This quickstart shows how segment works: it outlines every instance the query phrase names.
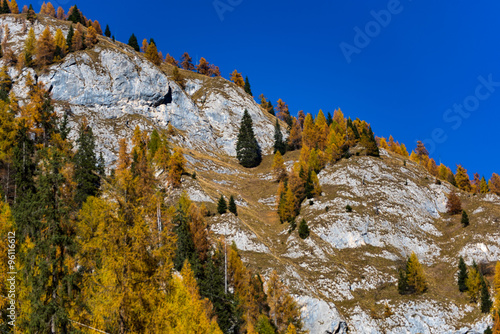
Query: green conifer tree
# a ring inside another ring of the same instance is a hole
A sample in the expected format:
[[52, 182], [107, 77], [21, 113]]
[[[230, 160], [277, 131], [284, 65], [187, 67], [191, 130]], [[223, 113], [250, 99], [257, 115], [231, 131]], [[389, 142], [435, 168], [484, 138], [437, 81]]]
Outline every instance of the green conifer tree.
[[193, 267], [197, 264], [196, 258], [197, 256], [193, 239], [192, 235], [189, 229], [189, 224], [187, 212], [185, 210], [179, 203], [176, 208], [176, 212], [173, 223], [174, 223], [174, 232], [177, 238], [177, 245], [174, 258], [174, 267], [177, 271], [181, 270], [186, 260], [190, 262]]
[[490, 297], [490, 293], [488, 288], [488, 284], [482, 274], [481, 276], [481, 312], [484, 313], [489, 313], [491, 309], [492, 305], [492, 302]]
[[7, 0], [2, 0], [2, 3], [1, 14], [10, 14], [11, 12], [11, 11], [8, 4]]
[[459, 291], [462, 292], [468, 291], [467, 290], [466, 280], [468, 276], [467, 267], [462, 257], [460, 255], [458, 269], [459, 267], [458, 279], [458, 283]]
[[75, 169], [74, 179], [77, 184], [75, 196], [75, 201], [79, 206], [86, 200], [88, 196], [96, 196], [99, 190], [101, 182], [98, 166], [98, 160], [95, 151], [95, 142], [93, 132], [91, 127], [84, 124], [80, 128], [79, 133], [79, 137], [77, 140], [78, 148], [74, 157]]
[[235, 196], [231, 195], [229, 201], [228, 210], [236, 216], [238, 216], [236, 203], [235, 202], [234, 197]]
[[136, 51], [139, 52], [140, 50], [140, 49], [137, 38], [136, 37], [134, 34], [132, 34], [129, 39], [128, 44], [130, 46]]
[[75, 4], [69, 16], [68, 17], [68, 21], [70, 21], [76, 24], [79, 23], [80, 23], [85, 26], [86, 26], [84, 19], [79, 9], [78, 9], [76, 4]]
[[66, 43], [68, 50], [69, 51], [73, 51], [72, 48], [73, 42], [74, 30], [73, 25], [71, 25], [68, 32], [66, 39]]
[[253, 96], [251, 89], [251, 87], [249, 81], [248, 76], [246, 76], [245, 81], [244, 89], [246, 93], [252, 96]]
[[36, 14], [31, 4], [30, 4], [28, 9], [27, 16], [27, 20], [31, 22], [31, 24], [35, 24], [34, 23], [36, 19]]
[[305, 219], [302, 219], [299, 225], [298, 233], [300, 237], [300, 238], [305, 239], [309, 236], [310, 233], [309, 228]]
[[268, 101], [267, 105], [267, 109], [270, 114], [274, 116], [275, 116], [275, 112], [273, 104], [272, 105], [271, 101]]
[[222, 194], [218, 202], [217, 209], [218, 213], [221, 214], [221, 215], [226, 213], [227, 211], [227, 205], [226, 201], [223, 196]]
[[469, 224], [469, 218], [465, 210], [462, 211], [461, 224], [464, 226], [462, 227], [467, 227]]
[[275, 124], [274, 143], [274, 152], [272, 153], [277, 153], [275, 152], [279, 151], [281, 155], [284, 155], [286, 151], [286, 144], [283, 139], [283, 136], [281, 130], [280, 125], [278, 120], [277, 119]]
[[110, 25], [106, 25], [105, 31], [104, 35], [109, 38], [111, 37], [111, 32], [109, 26]]
[[333, 123], [333, 119], [331, 113], [329, 112], [328, 111], [326, 121], [328, 126], [329, 126]]
[[261, 154], [260, 148], [254, 134], [252, 120], [247, 110], [245, 109], [238, 135], [236, 146], [237, 157], [241, 165], [247, 168], [255, 167], [259, 165], [262, 159]]

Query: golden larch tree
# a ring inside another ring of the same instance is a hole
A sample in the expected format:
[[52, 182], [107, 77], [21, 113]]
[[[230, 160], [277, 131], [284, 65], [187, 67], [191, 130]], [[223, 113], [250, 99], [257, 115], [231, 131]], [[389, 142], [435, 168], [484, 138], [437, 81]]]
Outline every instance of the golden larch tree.
[[488, 183], [489, 189], [489, 191], [496, 194], [500, 196], [500, 177], [498, 174], [494, 173], [493, 173]]
[[245, 84], [244, 80], [241, 74], [235, 69], [230, 75], [230, 80], [236, 84], [238, 86], [242, 88], [244, 88]]
[[37, 42], [37, 64], [42, 67], [48, 65], [52, 63], [54, 59], [55, 46], [55, 42], [53, 37], [48, 26], [47, 26], [42, 33], [39, 38]]
[[413, 251], [408, 260], [406, 269], [407, 273], [407, 279], [408, 285], [415, 293], [420, 294], [427, 290], [427, 284], [423, 268], [414, 252]]
[[311, 114], [309, 113], [305, 117], [302, 135], [302, 146], [315, 147], [316, 147], [317, 141], [317, 137], [318, 133]]
[[319, 110], [318, 116], [317, 117], [315, 121], [315, 125], [317, 136], [316, 134], [317, 140], [317, 148], [321, 150], [325, 150], [328, 141], [329, 129], [326, 119], [322, 110]]
[[281, 181], [285, 179], [286, 177], [286, 168], [285, 166], [283, 157], [279, 151], [276, 151], [275, 155], [274, 156], [273, 163], [271, 167], [273, 175], [274, 176], [276, 180]]
[[102, 29], [99, 22], [96, 20], [92, 22], [92, 26], [95, 30], [97, 34], [102, 36], [103, 34]]
[[204, 57], [201, 57], [197, 66], [197, 72], [203, 75], [209, 75], [210, 71], [210, 64], [208, 63]]
[[292, 150], [300, 149], [302, 144], [302, 128], [298, 120], [294, 117], [292, 119], [292, 125], [291, 127], [289, 136], [287, 140], [288, 147]]
[[93, 26], [89, 26], [91, 27], [88, 27], [87, 32], [85, 38], [85, 44], [87, 48], [92, 48], [98, 41], [97, 37], [97, 33]]
[[170, 158], [168, 166], [169, 170], [168, 175], [168, 180], [170, 184], [175, 188], [179, 187], [181, 183], [181, 177], [185, 170], [185, 160], [182, 149], [178, 148], [175, 148], [171, 158]]
[[10, 9], [12, 14], [19, 14], [19, 8], [17, 3], [16, 0], [11, 0], [10, 5]]
[[469, 177], [467, 173], [467, 170], [460, 165], [457, 165], [457, 169], [455, 175], [455, 180], [458, 188], [464, 191], [469, 192], [471, 191], [471, 186]]
[[161, 64], [162, 60], [158, 52], [156, 45], [152, 42], [148, 45], [145, 55], [148, 60], [149, 60], [154, 64], [158, 66]]
[[467, 293], [470, 298], [471, 302], [476, 302], [479, 300], [481, 292], [481, 288], [482, 280], [481, 275], [479, 271], [476, 266], [471, 266], [473, 267], [469, 268], [468, 275], [466, 279]]
[[65, 17], [65, 12], [64, 10], [60, 5], [57, 10], [57, 14], [56, 15], [57, 19], [63, 20]]

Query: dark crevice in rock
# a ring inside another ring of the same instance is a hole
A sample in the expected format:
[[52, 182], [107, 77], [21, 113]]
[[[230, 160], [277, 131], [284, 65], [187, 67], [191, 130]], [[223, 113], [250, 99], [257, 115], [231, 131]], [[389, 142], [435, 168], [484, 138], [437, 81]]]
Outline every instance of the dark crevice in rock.
[[170, 86], [168, 92], [163, 98], [162, 98], [153, 104], [154, 107], [157, 107], [161, 105], [166, 105], [172, 103], [172, 90]]

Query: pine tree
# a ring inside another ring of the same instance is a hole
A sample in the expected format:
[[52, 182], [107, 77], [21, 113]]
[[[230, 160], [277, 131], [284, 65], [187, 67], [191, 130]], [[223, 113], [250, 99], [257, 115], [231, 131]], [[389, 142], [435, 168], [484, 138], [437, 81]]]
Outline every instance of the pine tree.
[[101, 183], [101, 179], [99, 175], [98, 164], [98, 160], [95, 151], [95, 142], [92, 128], [84, 122], [79, 129], [79, 136], [77, 140], [78, 148], [74, 158], [75, 168], [74, 175], [74, 179], [77, 185], [75, 196], [75, 202], [81, 206], [83, 202], [85, 202], [88, 196], [96, 196], [99, 190]]
[[109, 26], [110, 25], [106, 25], [106, 26], [105, 30], [104, 35], [109, 38], [111, 37], [111, 32]]
[[251, 96], [253, 96], [251, 89], [251, 87], [249, 81], [248, 76], [245, 77], [245, 81], [244, 88], [245, 92]]
[[227, 211], [227, 205], [226, 201], [223, 196], [224, 195], [221, 195], [218, 202], [217, 208], [217, 212], [222, 215], [223, 213], [224, 215]]
[[135, 35], [134, 36], [133, 32], [128, 41], [128, 45], [132, 47], [135, 51], [139, 52], [140, 51], [140, 47], [139, 46], [138, 41]]
[[459, 291], [462, 292], [468, 291], [467, 290], [466, 280], [468, 276], [467, 267], [462, 257], [460, 255], [458, 269], [459, 267], [458, 279], [458, 283]]
[[487, 282], [485, 278], [481, 275], [481, 295], [480, 299], [481, 303], [481, 312], [484, 313], [489, 313], [491, 309], [492, 305], [492, 301], [491, 300]]
[[236, 203], [235, 202], [233, 195], [231, 195], [229, 200], [228, 211], [232, 213], [236, 216], [238, 216]]
[[52, 63], [54, 59], [55, 46], [55, 42], [53, 37], [48, 26], [47, 26], [40, 36], [37, 42], [37, 64], [42, 67], [46, 66]]
[[241, 165], [247, 168], [250, 168], [258, 166], [262, 160], [260, 148], [254, 134], [253, 129], [253, 123], [251, 118], [247, 110], [245, 109], [242, 119], [237, 140], [236, 147], [237, 157]]
[[463, 210], [462, 213], [461, 223], [463, 227], [467, 227], [469, 224], [469, 218], [465, 210]]
[[286, 144], [283, 140], [283, 136], [281, 130], [280, 125], [278, 120], [277, 119], [275, 124], [274, 143], [274, 153], [278, 152], [282, 155], [284, 155], [286, 151]]
[[332, 125], [333, 121], [333, 120], [332, 116], [330, 112], [328, 112], [327, 115], [326, 122], [327, 120], [327, 125], [330, 126]]
[[446, 207], [447, 207], [447, 212], [452, 215], [458, 214], [458, 213], [462, 212], [462, 207], [460, 199], [454, 192], [450, 192], [448, 196]]
[[306, 219], [302, 219], [299, 225], [298, 233], [300, 237], [300, 238], [305, 239], [309, 236], [309, 228], [305, 220]]

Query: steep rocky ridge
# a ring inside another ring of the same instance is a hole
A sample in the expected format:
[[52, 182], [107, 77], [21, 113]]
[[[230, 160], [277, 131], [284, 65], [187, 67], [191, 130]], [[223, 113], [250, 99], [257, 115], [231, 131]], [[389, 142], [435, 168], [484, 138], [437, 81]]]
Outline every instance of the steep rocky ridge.
[[[306, 218], [311, 230], [311, 236], [305, 240], [299, 238], [296, 231], [289, 233], [288, 226], [280, 224], [275, 209], [277, 184], [270, 173], [272, 157], [267, 155], [259, 167], [252, 169], [241, 168], [234, 157], [236, 136], [243, 110], [248, 108], [253, 120], [257, 138], [264, 152], [269, 154], [273, 141], [274, 117], [267, 114], [240, 88], [222, 78], [209, 78], [181, 70], [186, 81], [184, 90], [171, 79], [171, 66], [157, 67], [127, 46], [99, 36], [99, 43], [92, 49], [71, 54], [44, 71], [8, 69], [14, 81], [14, 91], [22, 98], [26, 96], [25, 79], [28, 71], [50, 87], [59, 112], [68, 112], [74, 130], [83, 117], [88, 118], [109, 165], [115, 160], [118, 138], [128, 138], [137, 124], [143, 129], [165, 129], [170, 122], [175, 128], [174, 142], [185, 149], [189, 170], [197, 170], [197, 179], [184, 178], [182, 189], [174, 192], [167, 200], [173, 202], [184, 189], [194, 201], [205, 203], [214, 213], [217, 199], [220, 195], [235, 195], [239, 213], [238, 218], [230, 214], [210, 217], [209, 226], [214, 235], [225, 235], [238, 246], [246, 263], [267, 275], [274, 269], [284, 278], [302, 306], [305, 324], [312, 333], [345, 333], [349, 327], [349, 333], [481, 333], [492, 319], [481, 314], [456, 288], [455, 277], [458, 256], [463, 255], [469, 265], [472, 261], [488, 263], [500, 259], [500, 199], [494, 195], [479, 195], [459, 194], [471, 218], [471, 226], [462, 229], [458, 216], [451, 217], [445, 213], [445, 199], [452, 187], [446, 183], [436, 185], [432, 176], [419, 166], [382, 150], [381, 158], [354, 156], [327, 167], [318, 175], [324, 194], [311, 202], [304, 202], [299, 219]], [[397, 269], [411, 251], [415, 251], [424, 265], [429, 281], [429, 291], [421, 296], [400, 296], [396, 289]], [[0, 25], [9, 25], [11, 47], [19, 53], [26, 37], [25, 21], [22, 15], [2, 15]], [[34, 25], [37, 36], [48, 24], [53, 31], [60, 27], [65, 34], [69, 26], [65, 23], [41, 15]], [[298, 152], [288, 152], [285, 157], [288, 166], [298, 159]], [[383, 316], [386, 303], [394, 314]], [[344, 212], [347, 204], [353, 206], [353, 213]]]

